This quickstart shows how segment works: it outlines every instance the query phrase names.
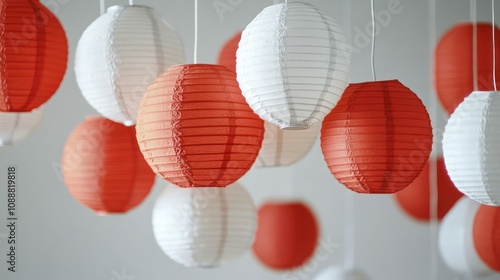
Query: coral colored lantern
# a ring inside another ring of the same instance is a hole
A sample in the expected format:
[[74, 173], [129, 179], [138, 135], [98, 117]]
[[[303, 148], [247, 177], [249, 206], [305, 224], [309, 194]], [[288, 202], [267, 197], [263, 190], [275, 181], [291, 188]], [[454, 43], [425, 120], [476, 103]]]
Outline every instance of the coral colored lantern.
[[101, 117], [87, 117], [84, 122], [78, 125], [69, 136], [65, 145], [62, 157], [62, 173], [65, 183], [73, 197], [79, 202], [99, 214], [111, 214], [124, 213], [135, 207], [144, 200], [149, 193], [154, 183], [155, 176], [143, 158], [136, 141], [134, 127], [128, 127]]
[[432, 129], [429, 116], [423, 103], [412, 91], [396, 80], [368, 82], [349, 85], [339, 103], [325, 119], [322, 125], [321, 136], [321, 146], [324, 157], [331, 172], [340, 183], [352, 190], [359, 193], [394, 193], [407, 187], [420, 174], [428, 160], [432, 147]]
[[63, 79], [67, 67], [68, 51], [68, 43], [64, 30], [57, 18], [44, 6], [37, 0], [0, 0], [0, 20], [2, 39], [0, 50], [0, 77], [2, 81], [0, 89], [0, 111], [7, 112], [28, 112], [40, 106], [46, 102], [54, 95]]
[[314, 215], [307, 205], [301, 202], [273, 202], [262, 205], [258, 211], [258, 226], [255, 241], [253, 245], [253, 251], [256, 257], [265, 265], [270, 268], [278, 270], [287, 270], [299, 267], [307, 262], [313, 255], [317, 245], [319, 231], [317, 222]]
[[[477, 23], [476, 28], [477, 48], [474, 52], [473, 41], [474, 23], [464, 23], [455, 26], [444, 34], [437, 44], [435, 55], [435, 82], [437, 95], [444, 109], [450, 114], [454, 111], [461, 102], [474, 90], [485, 91], [494, 90], [493, 77], [493, 63], [492, 40], [493, 26], [489, 23]], [[500, 62], [500, 56], [497, 55], [496, 60], [497, 69], [496, 74], [497, 86], [500, 86], [500, 69], [498, 69]], [[477, 52], [477, 72], [474, 73], [473, 57]], [[500, 53], [500, 42], [497, 40], [495, 44], [496, 54]], [[500, 32], [495, 25], [495, 34], [496, 38], [500, 38]], [[474, 75], [477, 75], [477, 90], [474, 85]]]
[[[395, 196], [396, 200], [402, 209], [411, 217], [420, 221], [430, 221], [430, 199], [431, 201], [430, 192], [430, 164], [428, 163], [419, 176], [405, 189], [396, 193]], [[458, 191], [448, 175], [443, 158], [439, 157], [438, 159], [430, 159], [435, 162], [437, 177], [437, 200], [437, 218], [441, 220], [463, 194], [459, 191]]]
[[160, 14], [150, 7], [137, 5], [129, 6], [122, 6], [118, 5], [108, 8], [107, 12], [90, 24], [83, 33], [77, 45], [75, 57], [75, 74], [78, 85], [83, 95], [90, 105], [104, 116], [114, 121], [130, 125], [135, 125], [138, 107], [149, 84], [172, 65], [184, 63], [184, 51], [180, 36], [163, 19]]
[[295, 2], [276, 4], [266, 8], [243, 30], [237, 53], [237, 61], [236, 66], [237, 76], [242, 92], [251, 108], [263, 119], [284, 129], [305, 129], [311, 127], [314, 123], [321, 122], [337, 103], [346, 87], [350, 71], [350, 50], [340, 26], [335, 23], [331, 18], [310, 4]]
[[500, 208], [491, 206], [481, 205], [478, 210], [475, 216], [473, 226], [473, 235], [474, 245], [478, 254], [481, 259], [488, 267], [497, 272], [500, 272], [500, 260], [499, 256], [500, 250]]
[[38, 108], [28, 112], [0, 112], [0, 147], [12, 145], [16, 144], [26, 138], [30, 135], [37, 129], [41, 122], [43, 117], [43, 113], [42, 108]]
[[220, 51], [218, 58], [217, 64], [218, 64], [222, 65], [231, 70], [236, 72], [236, 54], [238, 47], [239, 42], [241, 38], [241, 32], [239, 32], [233, 36], [230, 40], [226, 42]]
[[251, 168], [260, 150], [264, 133], [263, 121], [253, 113], [241, 94], [234, 72], [220, 65], [192, 64], [172, 66], [149, 87], [139, 109], [137, 124], [137, 139], [145, 159], [156, 173], [177, 186], [184, 187], [224, 187], [236, 181]]

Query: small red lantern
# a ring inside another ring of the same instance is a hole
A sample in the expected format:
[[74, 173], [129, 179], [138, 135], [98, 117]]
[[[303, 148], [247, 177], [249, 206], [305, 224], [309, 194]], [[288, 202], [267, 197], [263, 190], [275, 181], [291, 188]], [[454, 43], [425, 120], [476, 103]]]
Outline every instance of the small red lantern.
[[421, 100], [412, 91], [396, 80], [368, 82], [349, 85], [337, 105], [325, 119], [322, 125], [321, 136], [321, 146], [324, 157], [331, 172], [340, 183], [352, 190], [359, 193], [394, 193], [407, 187], [420, 174], [428, 160], [432, 147], [432, 129], [429, 116]]
[[[430, 164], [428, 163], [421, 173], [408, 187], [401, 191], [397, 192], [395, 196], [396, 200], [401, 207], [407, 214], [416, 219], [422, 221], [429, 221], [430, 219]], [[437, 176], [438, 205], [437, 210], [437, 216], [438, 220], [444, 219], [444, 217], [453, 206], [463, 195], [455, 186], [448, 175], [443, 157], [439, 157], [438, 159], [430, 159], [435, 161]]]
[[235, 73], [221, 65], [193, 64], [172, 66], [149, 87], [140, 106], [137, 119], [137, 138], [144, 157], [154, 171], [168, 181], [180, 187], [224, 187], [236, 181], [246, 173], [254, 163], [262, 144], [264, 128], [263, 122], [249, 107], [239, 89]]
[[101, 214], [107, 214], [124, 213], [141, 203], [149, 193], [154, 183], [155, 176], [141, 155], [135, 136], [135, 130], [133, 126], [129, 127], [114, 122], [102, 117], [87, 117], [84, 122], [78, 125], [70, 135], [65, 145], [62, 157], [62, 172], [64, 181], [73, 197], [82, 204]]
[[312, 256], [317, 246], [319, 230], [317, 222], [315, 217], [311, 210], [303, 202], [275, 202], [263, 204], [258, 211], [258, 226], [255, 239], [253, 246], [253, 251], [256, 257], [265, 265], [273, 269], [280, 270], [286, 270], [298, 267], [306, 263]]
[[236, 54], [238, 47], [239, 42], [241, 38], [241, 32], [239, 32], [236, 34], [227, 41], [224, 45], [220, 51], [217, 64], [222, 65], [231, 70], [235, 72], [236, 72]]
[[500, 207], [493, 206], [481, 205], [478, 210], [475, 216], [473, 226], [473, 237], [474, 245], [479, 256], [488, 267], [497, 272], [500, 272], [500, 223]]
[[[455, 110], [458, 106], [471, 92], [475, 90], [474, 83], [474, 75], [477, 75], [477, 90], [482, 91], [490, 91], [494, 89], [492, 40], [493, 28], [495, 28], [495, 34], [496, 38], [500, 38], [500, 33], [498, 29], [489, 23], [477, 23], [476, 27], [471, 23], [464, 23], [455, 26], [444, 34], [437, 44], [435, 55], [435, 82], [437, 95], [444, 109], [450, 114]], [[497, 68], [496, 74], [497, 86], [500, 86], [500, 69]], [[476, 28], [476, 48], [475, 52], [473, 46], [473, 36], [474, 28]], [[477, 72], [474, 73], [473, 57], [476, 53]], [[500, 43], [497, 39], [495, 46], [496, 53], [500, 53]], [[496, 66], [500, 65], [500, 56], [496, 56]]]
[[48, 101], [57, 90], [64, 76], [67, 67], [68, 51], [68, 42], [64, 31], [58, 19], [44, 6], [37, 0], [0, 0], [2, 44], [0, 43], [0, 55], [1, 59], [0, 68], [0, 77], [2, 81], [0, 89], [0, 111], [9, 112], [28, 112]]

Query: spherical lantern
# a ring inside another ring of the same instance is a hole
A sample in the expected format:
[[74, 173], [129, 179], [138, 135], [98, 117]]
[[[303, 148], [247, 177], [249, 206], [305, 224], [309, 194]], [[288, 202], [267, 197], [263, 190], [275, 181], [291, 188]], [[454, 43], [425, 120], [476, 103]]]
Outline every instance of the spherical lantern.
[[438, 242], [440, 254], [448, 267], [457, 273], [468, 275], [483, 276], [490, 275], [494, 273], [480, 258], [475, 247], [473, 239], [473, 229], [474, 219], [480, 204], [466, 197], [462, 197], [449, 212], [445, 217], [440, 225]]
[[256, 226], [256, 209], [248, 192], [241, 185], [235, 184], [225, 188], [202, 187], [198, 188], [180, 188], [173, 186], [168, 186], [158, 198], [154, 207], [152, 216], [153, 232], [159, 246], [166, 255], [178, 263], [188, 267], [211, 267], [221, 265], [237, 258], [249, 250], [254, 239]]
[[327, 268], [320, 272], [318, 276], [314, 279], [317, 280], [367, 280], [369, 279], [362, 271], [353, 269], [347, 269], [347, 271], [344, 267], [338, 266], [333, 266]]
[[[493, 61], [492, 40], [493, 26], [489, 23], [477, 23], [476, 27], [476, 50], [474, 51], [473, 43], [474, 23], [464, 23], [455, 26], [444, 34], [438, 42], [435, 53], [435, 82], [437, 95], [444, 109], [451, 114], [464, 99], [467, 96], [475, 89], [482, 91], [494, 90], [493, 75]], [[496, 75], [497, 85], [500, 86], [500, 56], [496, 56], [496, 62], [497, 68]], [[500, 42], [496, 41], [495, 47], [496, 53], [500, 53]], [[495, 37], [500, 38], [500, 31], [495, 26]], [[477, 71], [474, 73], [474, 64], [473, 59], [476, 55]], [[474, 75], [477, 77], [477, 84], [474, 86]]]
[[500, 260], [499, 256], [500, 248], [500, 235], [498, 234], [500, 231], [500, 208], [491, 206], [481, 205], [478, 210], [475, 216], [473, 226], [473, 235], [474, 245], [479, 256], [484, 263], [491, 269], [497, 272], [500, 272]]
[[330, 170], [337, 180], [349, 189], [359, 193], [394, 193], [407, 187], [420, 174], [428, 160], [432, 147], [432, 129], [429, 116], [424, 105], [415, 93], [396, 80], [350, 84], [339, 103], [325, 119], [322, 125], [321, 136], [321, 146], [324, 157]]
[[226, 42], [220, 51], [218, 58], [217, 64], [218, 64], [222, 65], [231, 70], [236, 72], [236, 54], [238, 47], [239, 42], [241, 38], [241, 32], [239, 32], [233, 36], [230, 40]]
[[[403, 210], [411, 217], [417, 220], [426, 222], [430, 220], [431, 197], [430, 192], [430, 165], [429, 162], [420, 175], [408, 187], [401, 191], [397, 192], [395, 196], [396, 200]], [[439, 157], [438, 159], [430, 159], [435, 162], [437, 178], [437, 217], [440, 221], [463, 194], [457, 189], [449, 177], [445, 165], [443, 157]]]
[[99, 214], [112, 214], [125, 213], [142, 202], [149, 193], [153, 185], [155, 176], [141, 154], [136, 140], [134, 127], [128, 127], [101, 117], [87, 117], [84, 122], [78, 125], [69, 136], [65, 145], [62, 157], [62, 173], [65, 183], [73, 197], [79, 202]]
[[261, 118], [284, 129], [305, 129], [317, 122], [321, 122], [337, 103], [347, 85], [350, 69], [350, 50], [340, 27], [332, 19], [310, 4], [294, 2], [277, 4], [264, 9], [243, 31], [237, 52], [237, 62], [236, 66], [238, 82], [249, 105]]
[[493, 205], [500, 205], [500, 179], [497, 175], [500, 156], [500, 135], [497, 131], [500, 123], [500, 92], [485, 92], [477, 91], [470, 94], [457, 108], [448, 120], [443, 137], [443, 153], [448, 173], [457, 188], [466, 195], [482, 204]]
[[261, 147], [263, 136], [263, 121], [253, 113], [241, 94], [234, 72], [221, 65], [193, 64], [172, 66], [149, 87], [139, 110], [137, 126], [137, 137], [142, 153], [154, 171], [165, 179], [180, 187], [224, 187], [236, 181], [251, 168]]
[[290, 202], [273, 202], [262, 205], [258, 211], [258, 226], [255, 241], [253, 245], [253, 251], [256, 257], [267, 267], [278, 270], [287, 270], [299, 267], [307, 262], [313, 255], [317, 245], [319, 231], [316, 219], [309, 207], [301, 202], [294, 201]]
[[135, 5], [131, 6], [113, 6], [108, 8], [107, 12], [90, 24], [83, 33], [77, 45], [75, 57], [75, 74], [78, 85], [87, 102], [104, 116], [114, 121], [130, 125], [135, 124], [138, 107], [149, 84], [167, 69], [170, 65], [184, 63], [184, 52], [181, 40], [177, 33], [162, 19], [161, 15], [149, 7]]
[[41, 122], [43, 117], [43, 112], [41, 108], [32, 110], [31, 112], [0, 112], [0, 147], [13, 145], [23, 140], [33, 133], [37, 129]]
[[2, 81], [0, 92], [0, 111], [7, 112], [28, 112], [40, 106], [46, 102], [54, 95], [63, 79], [67, 67], [68, 51], [68, 42], [64, 31], [58, 19], [44, 6], [37, 0], [0, 0], [2, 34], [3, 37], [0, 50], [1, 61], [0, 66], [0, 77]]

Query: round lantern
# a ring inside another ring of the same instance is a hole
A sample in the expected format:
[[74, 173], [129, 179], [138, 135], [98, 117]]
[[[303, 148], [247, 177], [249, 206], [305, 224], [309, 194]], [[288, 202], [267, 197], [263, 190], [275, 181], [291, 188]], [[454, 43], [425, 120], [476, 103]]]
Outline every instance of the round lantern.
[[[431, 201], [430, 188], [430, 165], [428, 163], [421, 173], [408, 187], [401, 191], [397, 192], [395, 196], [396, 200], [403, 210], [411, 217], [420, 221], [430, 221], [430, 206]], [[438, 159], [430, 159], [435, 162], [437, 177], [437, 204], [437, 217], [440, 221], [452, 207], [461, 196], [462, 198], [462, 193], [457, 189], [449, 177], [445, 165], [443, 157], [439, 157]]]
[[0, 73], [2, 84], [0, 91], [0, 111], [7, 112], [28, 112], [40, 106], [46, 102], [54, 95], [63, 79], [67, 67], [68, 49], [68, 42], [64, 31], [58, 19], [44, 6], [37, 0], [0, 0], [2, 34], [2, 38]]
[[500, 260], [499, 256], [500, 248], [500, 235], [498, 234], [500, 231], [500, 208], [491, 206], [481, 205], [478, 210], [475, 216], [473, 226], [473, 235], [474, 245], [479, 256], [484, 263], [491, 269], [497, 272], [500, 272]]
[[[444, 34], [437, 44], [435, 55], [435, 80], [437, 95], [444, 109], [451, 114], [464, 99], [467, 96], [475, 89], [482, 91], [494, 90], [493, 75], [493, 62], [492, 40], [493, 26], [489, 23], [477, 23], [476, 28], [474, 23], [464, 23], [455, 26]], [[476, 49], [474, 52], [473, 43], [473, 37], [474, 27], [476, 30]], [[496, 53], [500, 53], [500, 44], [497, 39], [495, 46]], [[474, 72], [473, 58], [476, 54], [477, 72]], [[495, 26], [495, 37], [500, 38], [500, 31]], [[500, 69], [497, 68], [496, 74], [496, 79], [500, 81]], [[496, 56], [496, 63], [497, 67], [500, 65], [500, 56]], [[477, 84], [474, 86], [474, 74], [477, 78]], [[500, 87], [500, 83], [496, 84]]]
[[237, 52], [237, 76], [242, 92], [251, 108], [263, 119], [285, 129], [305, 129], [317, 122], [321, 122], [337, 103], [347, 85], [350, 69], [350, 51], [341, 29], [333, 20], [310, 4], [294, 2], [277, 4], [264, 9], [243, 31]]
[[449, 212], [445, 217], [440, 225], [438, 244], [440, 253], [443, 259], [450, 269], [458, 273], [467, 275], [484, 276], [489, 275], [494, 273], [481, 259], [478, 254], [474, 244], [473, 231], [474, 218], [480, 205], [476, 202], [466, 197], [462, 197]]
[[500, 205], [500, 179], [497, 175], [500, 160], [500, 135], [497, 131], [500, 123], [500, 92], [491, 92], [477, 91], [470, 94], [457, 108], [448, 120], [443, 137], [443, 153], [448, 173], [457, 188], [466, 195], [482, 204], [493, 205]]
[[265, 265], [270, 268], [278, 270], [287, 270], [299, 267], [307, 262], [313, 255], [317, 245], [319, 231], [317, 222], [315, 217], [311, 210], [303, 202], [273, 202], [262, 205], [258, 211], [258, 226], [255, 241], [253, 245], [253, 251], [256, 257]]
[[407, 187], [420, 174], [428, 160], [432, 147], [432, 129], [429, 116], [424, 105], [415, 93], [396, 80], [368, 82], [349, 85], [339, 103], [325, 119], [322, 125], [321, 136], [321, 146], [324, 157], [331, 172], [340, 183], [352, 190], [359, 193], [394, 193]]
[[158, 198], [154, 207], [152, 216], [153, 232], [159, 246], [165, 254], [178, 263], [188, 267], [211, 267], [221, 265], [237, 258], [249, 250], [254, 239], [256, 226], [256, 209], [248, 192], [241, 185], [235, 184], [225, 188], [202, 187], [198, 188], [180, 188], [169, 185]]
[[37, 129], [41, 122], [43, 117], [43, 112], [41, 108], [32, 110], [31, 112], [0, 112], [0, 147], [12, 145], [17, 143], [23, 140], [33, 133]]
[[184, 63], [184, 52], [181, 40], [177, 33], [162, 19], [161, 15], [149, 7], [136, 5], [132, 6], [113, 6], [108, 8], [107, 12], [90, 24], [83, 33], [77, 45], [75, 57], [75, 74], [78, 85], [83, 95], [90, 105], [104, 116], [114, 121], [130, 125], [135, 124], [136, 120], [137, 110], [147, 86], [170, 66], [176, 64]]
[[69, 136], [65, 145], [62, 157], [62, 173], [64, 181], [73, 197], [79, 202], [99, 214], [111, 214], [124, 213], [141, 203], [149, 193], [153, 185], [155, 176], [145, 161], [141, 154], [136, 140], [134, 127], [128, 127], [101, 117], [87, 117], [84, 122], [78, 125]]
[[314, 279], [317, 280], [367, 280], [369, 279], [363, 272], [359, 270], [351, 269], [346, 270], [344, 267], [338, 266], [333, 266], [325, 269]]
[[220, 51], [217, 64], [218, 64], [222, 65], [231, 70], [236, 72], [236, 54], [238, 47], [239, 42], [241, 38], [241, 32], [239, 32], [233, 36], [229, 41], [227, 41]]
[[263, 121], [253, 113], [241, 94], [234, 72], [221, 65], [193, 64], [172, 66], [149, 87], [140, 106], [137, 122], [137, 138], [143, 155], [154, 171], [165, 179], [180, 187], [224, 187], [236, 181], [251, 168], [261, 147], [263, 136]]

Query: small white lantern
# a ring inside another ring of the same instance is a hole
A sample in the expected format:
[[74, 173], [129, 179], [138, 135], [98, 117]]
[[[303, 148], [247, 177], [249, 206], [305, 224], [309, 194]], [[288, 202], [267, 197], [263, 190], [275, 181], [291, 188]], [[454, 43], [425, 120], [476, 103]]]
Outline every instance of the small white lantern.
[[43, 117], [43, 112], [41, 108], [37, 108], [32, 110], [31, 112], [0, 112], [0, 147], [6, 146], [13, 145], [26, 138], [30, 135], [37, 129], [41, 122]]
[[315, 279], [316, 280], [366, 280], [370, 279], [361, 271], [356, 269], [345, 269], [344, 267], [338, 266], [333, 266], [325, 269], [321, 272], [318, 275]]
[[307, 129], [317, 122], [321, 122], [337, 103], [346, 88], [350, 70], [350, 50], [342, 31], [340, 27], [329, 17], [311, 5], [304, 3], [295, 2], [272, 5], [264, 9], [243, 31], [237, 52], [237, 62], [236, 66], [237, 76], [242, 92], [251, 108], [263, 119], [285, 129]]
[[135, 124], [138, 107], [143, 95], [150, 83], [166, 70], [171, 65], [184, 63], [184, 52], [181, 40], [177, 33], [165, 22], [159, 14], [150, 7], [134, 5], [132, 6], [113, 6], [108, 8], [107, 12], [91, 23], [83, 33], [77, 45], [75, 57], [75, 74], [78, 85], [83, 95], [90, 105], [106, 118], [129, 126]]
[[220, 265], [237, 258], [250, 249], [255, 236], [257, 215], [255, 207], [249, 193], [240, 185], [234, 184], [225, 188], [211, 187], [180, 188], [169, 184], [158, 198], [154, 207], [152, 220], [154, 235], [158, 244], [165, 254], [175, 261], [187, 267], [211, 267]]

